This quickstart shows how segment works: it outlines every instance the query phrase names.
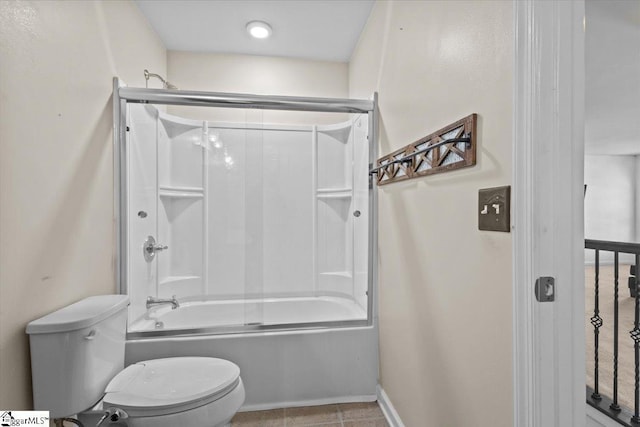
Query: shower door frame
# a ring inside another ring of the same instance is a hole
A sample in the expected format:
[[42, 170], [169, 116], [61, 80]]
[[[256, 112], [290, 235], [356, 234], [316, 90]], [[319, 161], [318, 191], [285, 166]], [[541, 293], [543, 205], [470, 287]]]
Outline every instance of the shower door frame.
[[[127, 126], [126, 115], [128, 103], [143, 104], [171, 105], [278, 110], [368, 114], [369, 171], [377, 158], [378, 104], [376, 91], [371, 100], [258, 95], [140, 88], [127, 87], [117, 76], [113, 78], [113, 102], [114, 204], [114, 216], [116, 224], [116, 244], [115, 261], [117, 291], [121, 294], [128, 294], [127, 262], [128, 250], [127, 193], [128, 189], [126, 139]], [[367, 319], [266, 325], [236, 325], [170, 330], [158, 330], [134, 332], [127, 332], [127, 338], [141, 339], [174, 336], [241, 333], [286, 330], [321, 329], [343, 327], [372, 327], [377, 316], [376, 308], [377, 304], [377, 193], [371, 174], [368, 178], [369, 203], [368, 254]]]

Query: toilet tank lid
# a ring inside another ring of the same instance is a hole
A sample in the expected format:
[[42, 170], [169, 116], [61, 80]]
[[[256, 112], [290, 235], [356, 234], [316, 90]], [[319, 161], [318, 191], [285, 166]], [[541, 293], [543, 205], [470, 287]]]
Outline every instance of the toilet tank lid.
[[119, 312], [127, 307], [129, 300], [128, 295], [102, 295], [89, 297], [32, 321], [26, 326], [26, 334], [40, 334], [66, 332], [84, 328], [91, 326]]

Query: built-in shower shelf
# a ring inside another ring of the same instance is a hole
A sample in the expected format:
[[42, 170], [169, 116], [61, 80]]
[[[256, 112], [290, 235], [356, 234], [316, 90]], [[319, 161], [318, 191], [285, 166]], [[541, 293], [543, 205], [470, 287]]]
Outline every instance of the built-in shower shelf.
[[165, 285], [172, 284], [176, 282], [185, 281], [199, 280], [202, 278], [199, 276], [167, 276], [159, 281], [159, 286]]
[[318, 199], [349, 199], [352, 197], [351, 194], [338, 194], [330, 195], [325, 194], [321, 195], [318, 195]]
[[330, 276], [347, 278], [351, 279], [353, 274], [349, 271], [332, 271], [330, 272], [323, 272], [319, 274], [322, 276]]
[[203, 198], [204, 193], [203, 188], [195, 187], [177, 187], [159, 186], [159, 196], [167, 198]]
[[192, 192], [198, 192], [202, 193], [204, 188], [200, 187], [196, 187], [176, 186], [165, 186], [161, 185], [160, 187], [159, 185], [159, 190], [164, 191], [171, 191]]
[[161, 191], [160, 193], [159, 191], [159, 196], [163, 198], [197, 198], [195, 199], [203, 198], [202, 194], [183, 192], [169, 192]]
[[325, 188], [323, 189], [317, 189], [317, 199], [347, 199], [352, 197], [352, 188]]
[[336, 193], [347, 192], [351, 193], [352, 189], [353, 188], [347, 187], [343, 187], [341, 188], [318, 188], [317, 191], [318, 194], [329, 194]]

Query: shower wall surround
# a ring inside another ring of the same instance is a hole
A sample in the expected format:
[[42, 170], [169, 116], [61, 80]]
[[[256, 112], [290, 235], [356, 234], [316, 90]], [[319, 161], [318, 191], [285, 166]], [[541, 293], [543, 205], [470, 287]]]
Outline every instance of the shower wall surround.
[[[130, 320], [136, 330], [145, 330], [149, 314], [145, 306], [146, 297], [170, 298], [175, 294], [183, 304], [228, 301], [226, 308], [238, 307], [241, 321], [234, 313], [212, 325], [204, 317], [200, 326], [233, 326], [269, 323], [269, 306], [260, 303], [268, 299], [307, 299], [331, 299], [349, 307], [347, 316], [339, 310], [320, 317], [332, 321], [367, 319], [369, 194], [367, 169], [369, 160], [367, 115], [354, 115], [345, 122], [329, 125], [282, 125], [244, 122], [225, 123], [187, 119], [161, 112], [151, 105], [131, 104], [128, 108], [128, 246], [128, 292], [131, 297]], [[151, 262], [145, 262], [141, 248], [146, 236], [154, 236], [158, 244], [169, 246]], [[254, 119], [262, 117], [254, 111], [245, 116]]]

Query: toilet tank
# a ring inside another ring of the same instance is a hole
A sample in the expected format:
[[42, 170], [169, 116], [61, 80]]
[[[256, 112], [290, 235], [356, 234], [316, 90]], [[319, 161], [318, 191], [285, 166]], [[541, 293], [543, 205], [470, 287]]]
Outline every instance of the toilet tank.
[[128, 296], [124, 295], [104, 295], [89, 297], [29, 323], [26, 329], [30, 343], [34, 409], [39, 410], [49, 410], [51, 418], [59, 418], [74, 415], [95, 405], [103, 396], [106, 385], [124, 366]]

